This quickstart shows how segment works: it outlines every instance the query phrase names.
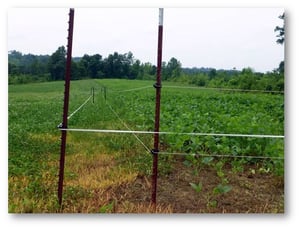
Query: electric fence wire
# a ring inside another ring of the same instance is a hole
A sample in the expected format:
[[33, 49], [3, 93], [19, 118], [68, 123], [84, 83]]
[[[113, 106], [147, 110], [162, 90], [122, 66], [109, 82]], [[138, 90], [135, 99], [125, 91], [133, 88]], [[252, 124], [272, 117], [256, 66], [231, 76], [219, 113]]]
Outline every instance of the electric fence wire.
[[[106, 99], [105, 102], [106, 104], [113, 113], [125, 127], [126, 128], [129, 130], [140, 143], [145, 149], [147, 152], [151, 152], [151, 151], [138, 136], [134, 133], [133, 132], [130, 128], [120, 117], [117, 113], [108, 102]], [[81, 105], [72, 113], [68, 116], [68, 120], [69, 119], [81, 109], [93, 96], [92, 95]], [[116, 92], [122, 92], [129, 91], [140, 90], [151, 87], [149, 86], [145, 87], [135, 88], [134, 89], [119, 91], [113, 91]], [[60, 128], [60, 130], [65, 131], [70, 131], [71, 129], [67, 128]], [[105, 88], [105, 86], [104, 86], [99, 83], [101, 86], [101, 88]], [[84, 131], [87, 132], [96, 132], [94, 131]], [[61, 124], [58, 126], [61, 127]], [[74, 129], [72, 129], [72, 130], [76, 130]], [[83, 130], [82, 128], [81, 130]]]
[[[167, 132], [162, 132], [140, 131], [135, 131], [129, 130], [131, 131], [117, 130], [110, 130], [107, 132], [122, 133], [147, 134], [162, 134], [183, 135], [206, 136], [210, 136], [239, 137], [262, 138], [284, 138], [284, 136], [280, 135], [269, 135], [247, 134], [227, 134], [205, 133], [189, 133]], [[167, 85], [163, 87], [166, 88], [171, 88], [186, 89], [207, 90], [228, 91], [239, 92], [243, 92], [266, 93], [273, 93], [284, 94], [284, 91], [266, 90], [249, 90], [245, 89], [223, 88], [213, 88], [199, 87], [179, 86], [175, 86]], [[277, 157], [257, 156], [247, 156], [221, 155], [213, 155], [215, 157], [223, 157], [246, 158], [269, 159], [277, 159], [282, 160], [285, 158], [281, 157]], [[146, 89], [152, 87], [150, 86], [146, 86], [144, 87], [140, 87], [127, 90], [113, 91], [112, 89], [112, 92], [128, 92]], [[165, 152], [159, 152], [159, 154], [180, 155], [187, 155], [183, 153], [171, 152], [173, 153]], [[196, 156], [210, 156], [212, 155], [199, 154], [194, 154], [195, 157]]]
[[[269, 93], [284, 94], [284, 91], [272, 90], [257, 90], [247, 89], [229, 88], [217, 88], [205, 87], [187, 86], [180, 86], [164, 85], [163, 88], [185, 89], [206, 90], [227, 91], [230, 92], [230, 91], [235, 92], [244, 92], [263, 93]], [[115, 93], [119, 93], [135, 91], [141, 90], [149, 88], [151, 88], [154, 86], [145, 86], [141, 87], [138, 87], [130, 89], [122, 90], [117, 90], [109, 89], [109, 91]]]
[[[74, 115], [85, 105], [86, 105], [86, 104], [93, 96], [92, 95], [87, 99], [74, 111], [67, 117], [68, 120]], [[61, 129], [62, 130], [64, 130], [60, 127], [62, 127], [62, 123], [60, 123], [57, 127]]]
[[92, 95], [87, 99], [86, 100], [83, 104], [82, 104], [73, 112], [67, 117], [68, 120], [80, 110], [92, 97]]
[[[116, 133], [133, 134], [137, 140], [141, 143], [148, 153], [149, 152], [155, 153], [150, 150], [136, 134], [171, 134], [178, 135], [191, 134], [195, 134], [203, 136], [214, 136], [247, 137], [255, 137], [255, 138], [259, 137], [264, 138], [262, 137], [273, 138], [284, 138], [284, 136], [270, 135], [253, 135], [231, 134], [224, 134], [192, 133], [186, 133], [168, 132], [164, 132], [142, 131], [132, 131], [128, 126], [119, 116], [113, 109], [109, 104], [107, 104], [111, 110], [125, 127], [130, 130], [107, 130], [85, 129], [77, 129], [61, 128], [60, 130], [68, 131], [83, 132], [88, 132], [109, 133]], [[217, 157], [238, 158], [244, 158], [265, 159], [273, 159], [284, 160], [284, 158], [282, 157], [257, 156], [245, 155], [233, 155], [211, 154], [197, 154], [199, 153], [192, 154], [173, 152], [165, 152], [161, 151], [163, 152], [157, 152], [158, 154], [163, 155], [163, 154], [170, 155], [176, 155], [187, 156], [187, 155], [203, 157]]]
[[119, 120], [128, 130], [128, 133], [134, 134], [133, 135], [140, 143], [145, 149], [147, 152], [151, 152], [151, 151], [144, 143], [130, 128], [120, 117], [108, 102], [106, 100], [106, 103], [109, 108]]
[[95, 129], [74, 129], [70, 128], [66, 129], [62, 129], [60, 130], [83, 132], [91, 132], [106, 133], [110, 133], [131, 134], [149, 134], [170, 135], [179, 135], [200, 136], [206, 136], [225, 137], [238, 137], [259, 138], [284, 138], [284, 135], [269, 135], [249, 134], [235, 134], [215, 133], [207, 133], [193, 132], [189, 133], [181, 132], [168, 132], [162, 131], [158, 132], [152, 131], [147, 131], [131, 130], [117, 115], [113, 110], [109, 104], [108, 105], [123, 124], [128, 130], [123, 130]]
[[210, 90], [225, 91], [242, 92], [249, 92], [270, 93], [278, 93], [282, 94], [285, 92], [283, 91], [277, 91], [259, 90], [251, 90], [243, 89], [225, 88], [215, 88], [199, 87], [181, 86], [169, 86], [167, 85], [162, 87], [167, 88], [171, 88], [184, 89], [188, 89], [205, 90]]
[[[235, 134], [213, 133], [199, 133], [191, 132], [193, 133], [173, 132], [169, 132], [163, 131], [159, 132], [151, 131], [140, 131], [132, 130], [121, 118], [118, 114], [106, 100], [106, 104], [112, 112], [118, 119], [128, 130], [113, 130], [105, 129], [107, 130], [99, 129], [86, 129], [64, 128], [59, 129], [63, 131], [88, 132], [109, 133], [129, 134], [133, 134], [134, 136], [147, 152], [152, 152], [146, 145], [136, 134], [150, 134], [171, 135], [184, 135], [197, 136], [234, 137], [262, 138], [284, 138], [284, 135], [270, 135], [248, 134]], [[203, 157], [221, 157], [240, 158], [244, 158], [267, 159], [273, 159], [284, 160], [284, 157], [253, 156], [247, 155], [232, 155], [212, 154], [214, 155], [206, 154], [200, 154], [196, 153], [192, 154], [173, 152], [153, 152], [162, 155], [164, 154], [167, 155], [178, 155], [187, 156], [187, 155]], [[132, 88], [134, 89], [115, 91], [110, 89], [110, 91], [115, 92], [126, 92], [146, 89], [152, 86], [144, 86], [146, 87]], [[75, 110], [72, 114], [68, 116], [68, 120], [83, 107], [92, 97], [91, 95], [84, 103]], [[168, 86], [164, 87], [175, 88], [198, 89], [197, 87], [190, 87]], [[242, 90], [245, 91], [254, 91], [259, 92], [256, 90]], [[237, 90], [242, 91], [237, 89], [225, 89], [228, 90]], [[201, 89], [207, 89], [206, 87]], [[211, 89], [216, 89], [215, 87]], [[266, 92], [270, 92], [270, 91], [264, 91]], [[263, 91], [259, 91], [260, 92], [265, 92]]]
[[145, 87], [140, 87], [124, 90], [114, 90], [110, 89], [111, 92], [116, 93], [120, 93], [127, 92], [136, 91], [143, 90], [148, 88], [152, 88], [154, 86], [143, 86]]

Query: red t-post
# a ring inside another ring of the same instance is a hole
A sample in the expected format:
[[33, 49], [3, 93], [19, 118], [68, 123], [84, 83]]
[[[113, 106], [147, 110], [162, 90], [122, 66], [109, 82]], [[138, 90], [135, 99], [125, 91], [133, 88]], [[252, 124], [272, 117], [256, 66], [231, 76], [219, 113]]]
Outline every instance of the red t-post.
[[[69, 23], [68, 34], [67, 55], [66, 65], [65, 80], [64, 105], [63, 110], [63, 121], [61, 127], [61, 128], [66, 129], [67, 129], [68, 123], [68, 118], [69, 96], [70, 87], [71, 71], [72, 49], [73, 34], [74, 14], [74, 10], [75, 9], [71, 8], [69, 14]], [[64, 174], [65, 155], [66, 145], [67, 130], [62, 130], [61, 139], [61, 144], [60, 165], [59, 172], [58, 193], [58, 200], [60, 206], [62, 203], [63, 184]]]
[[152, 152], [153, 156], [153, 160], [152, 181], [152, 197], [151, 202], [154, 207], [156, 206], [157, 181], [157, 175], [158, 171], [157, 170], [158, 164], [159, 142], [159, 137], [160, 115], [160, 107], [161, 89], [162, 85], [161, 84], [161, 76], [162, 54], [162, 49], [163, 27], [163, 8], [159, 8], [159, 17], [158, 38], [158, 43], [157, 64], [157, 73], [156, 84], [155, 82], [154, 86], [156, 89], [156, 98], [155, 119], [155, 127], [154, 131], [156, 132], [154, 135], [154, 148]]

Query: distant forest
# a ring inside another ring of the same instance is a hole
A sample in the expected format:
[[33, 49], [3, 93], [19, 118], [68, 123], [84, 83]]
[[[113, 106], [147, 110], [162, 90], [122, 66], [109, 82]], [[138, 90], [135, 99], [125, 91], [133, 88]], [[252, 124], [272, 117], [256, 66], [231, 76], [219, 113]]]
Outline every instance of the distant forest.
[[[263, 73], [254, 72], [251, 68], [247, 67], [239, 71], [235, 69], [228, 70], [211, 68], [183, 68], [179, 60], [173, 57], [169, 61], [162, 63], [162, 80], [175, 81], [205, 87], [215, 87], [236, 88], [250, 90], [259, 90], [280, 91], [284, 91], [284, 62], [279, 63], [279, 66], [271, 72]], [[71, 73], [72, 80], [88, 79], [93, 78], [101, 79], [106, 78], [131, 79], [150, 80], [154, 80], [156, 75], [156, 66], [150, 63], [143, 63], [134, 57], [132, 52], [122, 54], [115, 52], [104, 58], [99, 54], [91, 55], [86, 54], [82, 57], [76, 57], [72, 58]], [[65, 75], [66, 51], [65, 47], [61, 46], [51, 55], [42, 55], [24, 54], [15, 50], [8, 52], [8, 84], [17, 84], [48, 81], [63, 80]]]

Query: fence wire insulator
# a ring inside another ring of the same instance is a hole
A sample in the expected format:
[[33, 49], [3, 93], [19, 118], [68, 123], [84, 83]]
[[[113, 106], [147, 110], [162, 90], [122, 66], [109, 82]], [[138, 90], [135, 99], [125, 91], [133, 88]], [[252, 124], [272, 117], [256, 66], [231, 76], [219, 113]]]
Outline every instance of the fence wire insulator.
[[153, 87], [157, 89], [160, 88], [162, 88], [162, 86], [163, 85], [157, 83], [153, 84]]
[[150, 153], [151, 151], [151, 154], [158, 154], [159, 153], [159, 149], [151, 149]]

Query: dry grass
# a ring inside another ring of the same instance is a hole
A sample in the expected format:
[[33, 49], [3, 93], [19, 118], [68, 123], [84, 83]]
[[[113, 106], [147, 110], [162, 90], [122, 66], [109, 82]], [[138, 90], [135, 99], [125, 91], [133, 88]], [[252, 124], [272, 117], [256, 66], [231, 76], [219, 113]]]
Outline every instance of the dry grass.
[[113, 155], [111, 155], [100, 153], [96, 153], [90, 156], [85, 155], [78, 153], [80, 154], [71, 155], [66, 157], [66, 172], [70, 174], [66, 177], [65, 182], [66, 186], [79, 186], [85, 189], [106, 189], [113, 186], [118, 186], [124, 183], [132, 182], [138, 174], [120, 166], [116, 166]]

